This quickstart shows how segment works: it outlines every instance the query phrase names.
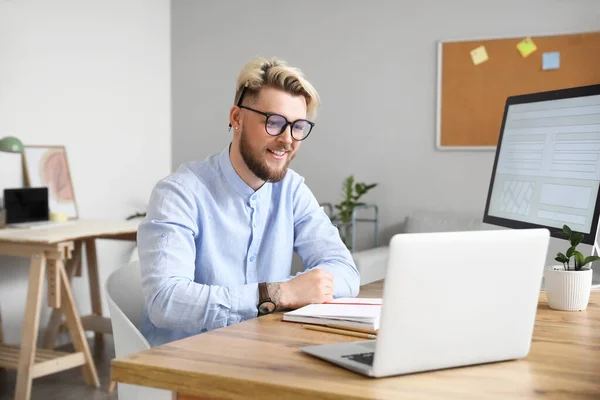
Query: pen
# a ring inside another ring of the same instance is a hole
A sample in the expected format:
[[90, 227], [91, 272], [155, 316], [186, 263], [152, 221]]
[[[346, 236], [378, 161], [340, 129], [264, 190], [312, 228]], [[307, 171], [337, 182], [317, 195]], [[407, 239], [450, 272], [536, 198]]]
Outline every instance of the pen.
[[364, 338], [369, 339], [376, 339], [377, 335], [347, 330], [320, 326], [310, 325], [301, 325], [303, 328], [311, 330], [333, 333], [349, 336]]
[[358, 332], [376, 335], [377, 331], [376, 330], [360, 328], [348, 327], [348, 326], [333, 324], [325, 324], [325, 326], [332, 328], [340, 329], [350, 331]]

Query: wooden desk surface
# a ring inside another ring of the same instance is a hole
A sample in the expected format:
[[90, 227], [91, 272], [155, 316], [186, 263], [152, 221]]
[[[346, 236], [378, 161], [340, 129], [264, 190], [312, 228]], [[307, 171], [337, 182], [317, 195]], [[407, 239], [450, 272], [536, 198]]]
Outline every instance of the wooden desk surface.
[[[378, 379], [367, 378], [301, 353], [298, 348], [308, 345], [357, 340], [351, 337], [302, 329], [299, 324], [283, 322], [281, 313], [255, 319], [171, 343], [112, 361], [112, 379], [121, 382], [156, 387], [178, 392], [214, 398], [239, 399], [257, 398], [264, 399], [298, 399], [303, 398], [350, 399], [392, 398], [446, 399], [569, 398], [600, 399], [600, 291], [594, 291], [587, 310], [582, 312], [564, 312], [548, 309], [545, 292], [541, 293], [531, 351], [527, 359]], [[381, 281], [361, 288], [361, 297], [381, 297]]]
[[80, 219], [71, 221], [60, 226], [55, 226], [44, 228], [21, 228], [17, 229], [13, 228], [8, 228], [0, 229], [0, 242], [35, 244], [52, 244], [66, 241], [86, 239], [87, 238], [121, 238], [130, 240], [135, 239], [139, 220], [107, 220]]

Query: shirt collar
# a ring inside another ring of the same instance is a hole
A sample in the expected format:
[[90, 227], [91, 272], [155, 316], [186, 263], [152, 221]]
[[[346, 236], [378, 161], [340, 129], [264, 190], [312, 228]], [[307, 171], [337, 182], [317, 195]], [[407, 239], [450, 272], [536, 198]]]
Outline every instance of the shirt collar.
[[231, 142], [220, 154], [218, 158], [218, 162], [221, 169], [226, 180], [242, 198], [249, 200], [252, 195], [256, 193], [258, 195], [263, 192], [269, 192], [271, 183], [267, 182], [260, 188], [256, 192], [242, 180], [233, 167], [231, 163], [229, 151], [232, 144]]

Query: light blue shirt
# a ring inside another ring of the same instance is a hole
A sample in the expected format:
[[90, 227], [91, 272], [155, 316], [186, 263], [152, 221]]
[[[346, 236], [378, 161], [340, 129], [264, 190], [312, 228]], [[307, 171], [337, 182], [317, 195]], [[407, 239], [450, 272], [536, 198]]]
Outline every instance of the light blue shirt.
[[293, 252], [297, 252], [304, 264], [305, 272], [316, 267], [326, 270], [334, 276], [335, 297], [357, 296], [359, 289], [359, 275], [350, 253], [341, 240], [337, 229], [320, 206], [300, 175], [289, 169], [284, 179], [276, 183], [266, 183], [255, 192], [237, 174], [231, 165], [228, 146], [222, 152], [209, 157], [204, 162], [194, 162], [183, 165], [174, 173], [158, 182], [152, 193], [146, 217], [139, 227], [137, 237], [145, 304], [141, 330], [151, 347], [246, 320], [257, 316], [258, 282], [282, 282], [290, 279]]

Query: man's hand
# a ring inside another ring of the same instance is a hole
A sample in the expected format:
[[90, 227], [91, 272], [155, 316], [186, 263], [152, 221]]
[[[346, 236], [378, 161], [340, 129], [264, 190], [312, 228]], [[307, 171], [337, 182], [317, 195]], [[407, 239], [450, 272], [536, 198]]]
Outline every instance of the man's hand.
[[272, 283], [267, 285], [271, 297], [277, 306], [277, 310], [286, 309], [294, 309], [299, 308], [308, 304], [321, 303], [333, 300], [334, 290], [333, 276], [329, 272], [319, 269], [313, 269], [286, 282]]

